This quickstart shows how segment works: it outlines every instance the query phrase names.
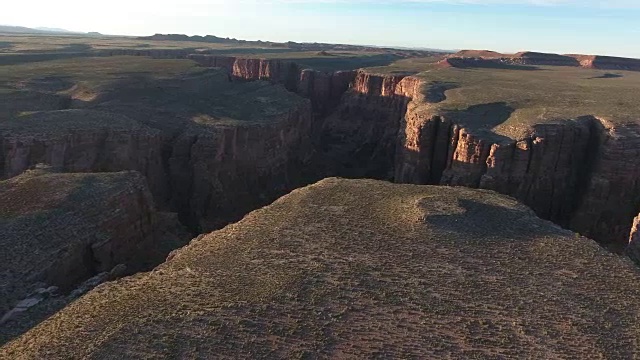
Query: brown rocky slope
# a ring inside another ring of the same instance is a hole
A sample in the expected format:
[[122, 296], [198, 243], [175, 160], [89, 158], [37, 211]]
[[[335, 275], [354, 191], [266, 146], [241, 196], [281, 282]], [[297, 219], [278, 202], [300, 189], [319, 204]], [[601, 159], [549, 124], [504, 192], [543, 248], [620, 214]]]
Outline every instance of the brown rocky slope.
[[[64, 305], [64, 297], [86, 280], [100, 274], [112, 273], [113, 278], [149, 269], [163, 260], [171, 249], [184, 245], [191, 237], [182, 229], [174, 215], [157, 212], [143, 176], [135, 172], [88, 174], [55, 173], [49, 168], [41, 167], [0, 183], [0, 238], [2, 250], [0, 257], [0, 327], [1, 331], [0, 342], [28, 328], [35, 320], [51, 314], [46, 299], [56, 294], [56, 306]], [[21, 315], [28, 310], [28, 316]]]
[[592, 114], [566, 116], [564, 121], [541, 119], [526, 126], [525, 134], [511, 137], [497, 133], [494, 127], [519, 112], [514, 104], [492, 101], [454, 110], [435, 108], [462, 85], [429, 80], [423, 76], [387, 75], [365, 71], [325, 73], [301, 68], [287, 61], [193, 55], [189, 58], [206, 67], [213, 66], [224, 69], [199, 71], [164, 80], [135, 76], [100, 87], [93, 97], [60, 99], [60, 92], [41, 90], [31, 92], [44, 102], [11, 108], [9, 118], [0, 122], [0, 169], [6, 178], [44, 161], [63, 171], [104, 171], [137, 170], [145, 175], [159, 208], [180, 212], [181, 219], [193, 232], [215, 229], [272, 200], [304, 182], [329, 175], [378, 178], [420, 184], [461, 185], [495, 190], [513, 196], [532, 207], [538, 215], [620, 249], [629, 238], [632, 221], [640, 208], [637, 164], [640, 135], [634, 122], [610, 121]]
[[289, 194], [273, 204], [248, 215], [240, 222], [195, 240], [154, 271], [102, 285], [0, 350], [0, 357], [16, 359], [103, 358], [123, 357], [324, 358], [346, 357], [433, 358], [537, 357], [542, 358], [630, 358], [637, 352], [640, 292], [637, 268], [628, 260], [609, 253], [597, 244], [540, 219], [518, 202], [490, 191], [395, 184], [377, 181], [328, 179]]

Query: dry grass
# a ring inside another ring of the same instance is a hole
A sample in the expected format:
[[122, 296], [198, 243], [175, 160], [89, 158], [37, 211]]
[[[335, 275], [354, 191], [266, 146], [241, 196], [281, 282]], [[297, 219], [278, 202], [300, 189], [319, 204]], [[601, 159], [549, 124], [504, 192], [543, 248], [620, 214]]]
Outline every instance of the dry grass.
[[[59, 90], [70, 90], [76, 84], [90, 88], [95, 88], [137, 75], [143, 75], [159, 79], [174, 77], [199, 71], [195, 63], [189, 60], [173, 59], [153, 59], [145, 57], [117, 56], [113, 57], [95, 57], [55, 60], [3, 66], [0, 67], [0, 86], [7, 88], [29, 88], [33, 80], [39, 80], [49, 78], [53, 81], [60, 78], [71, 84], [65, 89]], [[37, 87], [33, 90], [42, 90]]]
[[[287, 91], [284, 87], [263, 82], [230, 82], [224, 71], [200, 68], [190, 60], [169, 60], [130, 56], [82, 58], [21, 64], [0, 67], [0, 76], [4, 86], [0, 86], [0, 129], [14, 132], [41, 131], [65, 131], [74, 126], [89, 127], [136, 127], [134, 120], [153, 127], [182, 127], [186, 122], [212, 125], [265, 123], [280, 118], [291, 110], [304, 106], [306, 100]], [[63, 112], [55, 111], [69, 107], [84, 109]]]
[[[261, 49], [254, 44], [249, 45], [208, 43], [204, 42], [140, 40], [132, 37], [104, 36], [94, 37], [67, 35], [0, 35], [0, 41], [6, 44], [0, 51], [0, 53], [46, 52], [59, 51], [77, 51], [123, 49], [133, 49], [138, 50], [161, 49], [177, 50], [184, 49], [201, 49], [205, 50], [212, 49], [216, 50], [233, 49]], [[262, 47], [267, 50], [273, 50], [274, 46], [266, 46]]]
[[434, 104], [428, 103], [423, 105], [421, 110], [431, 113], [449, 113], [454, 116], [459, 112], [463, 113], [471, 107], [481, 105], [502, 103], [514, 110], [506, 121], [494, 127], [493, 131], [500, 135], [516, 138], [523, 137], [530, 125], [550, 121], [572, 119], [582, 116], [595, 116], [616, 123], [640, 122], [640, 94], [637, 90], [640, 86], [640, 72], [622, 71], [614, 71], [619, 77], [604, 76], [608, 71], [568, 67], [538, 67], [531, 70], [434, 68], [418, 74], [420, 78], [425, 80], [427, 88], [433, 84], [448, 83], [451, 88], [445, 92], [446, 100]]
[[373, 181], [327, 179], [313, 186], [298, 190], [267, 207], [247, 215], [242, 221], [196, 240], [152, 272], [101, 286], [1, 350], [1, 357], [20, 359], [95, 358], [289, 358], [339, 357], [358, 358], [630, 358], [638, 351], [640, 310], [639, 271], [628, 261], [606, 252], [589, 239], [580, 238], [534, 216], [530, 210], [511, 199], [489, 192], [458, 188], [399, 185]]

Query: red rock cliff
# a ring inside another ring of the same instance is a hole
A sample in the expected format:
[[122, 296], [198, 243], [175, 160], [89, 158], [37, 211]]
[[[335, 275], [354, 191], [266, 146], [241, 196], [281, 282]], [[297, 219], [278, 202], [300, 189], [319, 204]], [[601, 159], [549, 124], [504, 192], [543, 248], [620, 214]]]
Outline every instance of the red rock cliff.
[[173, 208], [189, 213], [189, 219], [197, 219], [198, 223], [190, 225], [203, 231], [209, 231], [241, 218], [244, 214], [273, 200], [298, 186], [298, 175], [311, 153], [311, 105], [307, 102], [280, 117], [277, 121], [270, 121], [262, 125], [251, 124], [217, 125], [213, 126], [193, 124], [175, 142], [169, 162], [174, 192], [172, 202]]
[[640, 213], [634, 220], [631, 231], [629, 241], [629, 245], [627, 248], [627, 254], [636, 262], [640, 263]]
[[409, 106], [400, 128], [395, 166], [395, 180], [399, 182], [464, 186], [489, 189], [515, 197], [531, 207], [541, 216], [601, 242], [620, 248], [626, 243], [633, 218], [640, 208], [640, 133], [635, 125], [615, 127], [591, 116], [559, 122], [540, 124], [532, 127], [531, 136], [517, 140], [504, 139], [483, 131], [467, 128], [444, 115], [436, 115], [417, 111], [413, 102]]
[[203, 66], [224, 68], [228, 70], [232, 78], [246, 80], [264, 80], [283, 85], [290, 91], [295, 92], [310, 99], [315, 111], [323, 114], [334, 108], [339, 102], [341, 97], [349, 87], [355, 76], [355, 71], [338, 71], [330, 73], [316, 71], [309, 69], [304, 69], [292, 62], [281, 60], [270, 60], [193, 54], [188, 57]]
[[397, 135], [401, 120], [412, 95], [417, 91], [419, 82], [413, 78], [400, 75], [381, 75], [358, 71], [351, 87], [343, 96], [337, 109], [327, 116], [320, 120], [321, 125], [317, 135], [317, 147], [319, 168], [323, 176], [330, 175], [353, 177], [371, 177], [383, 179], [392, 179]]

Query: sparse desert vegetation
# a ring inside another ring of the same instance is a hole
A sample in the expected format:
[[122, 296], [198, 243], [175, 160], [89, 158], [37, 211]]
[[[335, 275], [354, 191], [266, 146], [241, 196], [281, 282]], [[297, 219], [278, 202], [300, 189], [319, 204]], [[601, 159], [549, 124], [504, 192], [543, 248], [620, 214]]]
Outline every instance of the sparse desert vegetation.
[[[287, 358], [309, 355], [324, 357], [378, 356], [385, 357], [577, 357], [610, 356], [623, 359], [635, 353], [639, 295], [634, 266], [589, 241], [541, 220], [515, 200], [487, 191], [391, 184], [377, 181], [328, 179], [297, 191], [223, 229], [195, 240], [152, 272], [100, 286], [2, 350], [4, 356], [47, 357], [107, 357], [116, 349], [121, 356], [171, 357], [180, 356], [278, 357]], [[110, 334], [106, 343], [92, 333]]]
[[633, 59], [524, 52], [511, 55], [488, 51], [445, 52], [365, 46], [255, 41], [171, 34], [142, 37], [39, 33], [0, 35], [0, 242], [5, 250], [0, 256], [0, 358], [32, 359], [93, 358], [632, 358], [637, 351], [640, 290], [638, 286], [640, 186], [640, 77]]

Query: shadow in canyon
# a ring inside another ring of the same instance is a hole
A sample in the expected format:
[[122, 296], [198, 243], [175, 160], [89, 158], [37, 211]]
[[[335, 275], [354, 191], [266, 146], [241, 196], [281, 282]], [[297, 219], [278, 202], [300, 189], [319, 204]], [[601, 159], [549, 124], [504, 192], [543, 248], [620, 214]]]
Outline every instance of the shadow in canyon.
[[432, 82], [428, 87], [425, 92], [425, 96], [427, 101], [431, 103], [437, 103], [445, 101], [447, 99], [446, 95], [446, 91], [458, 88], [459, 84], [451, 82]]

